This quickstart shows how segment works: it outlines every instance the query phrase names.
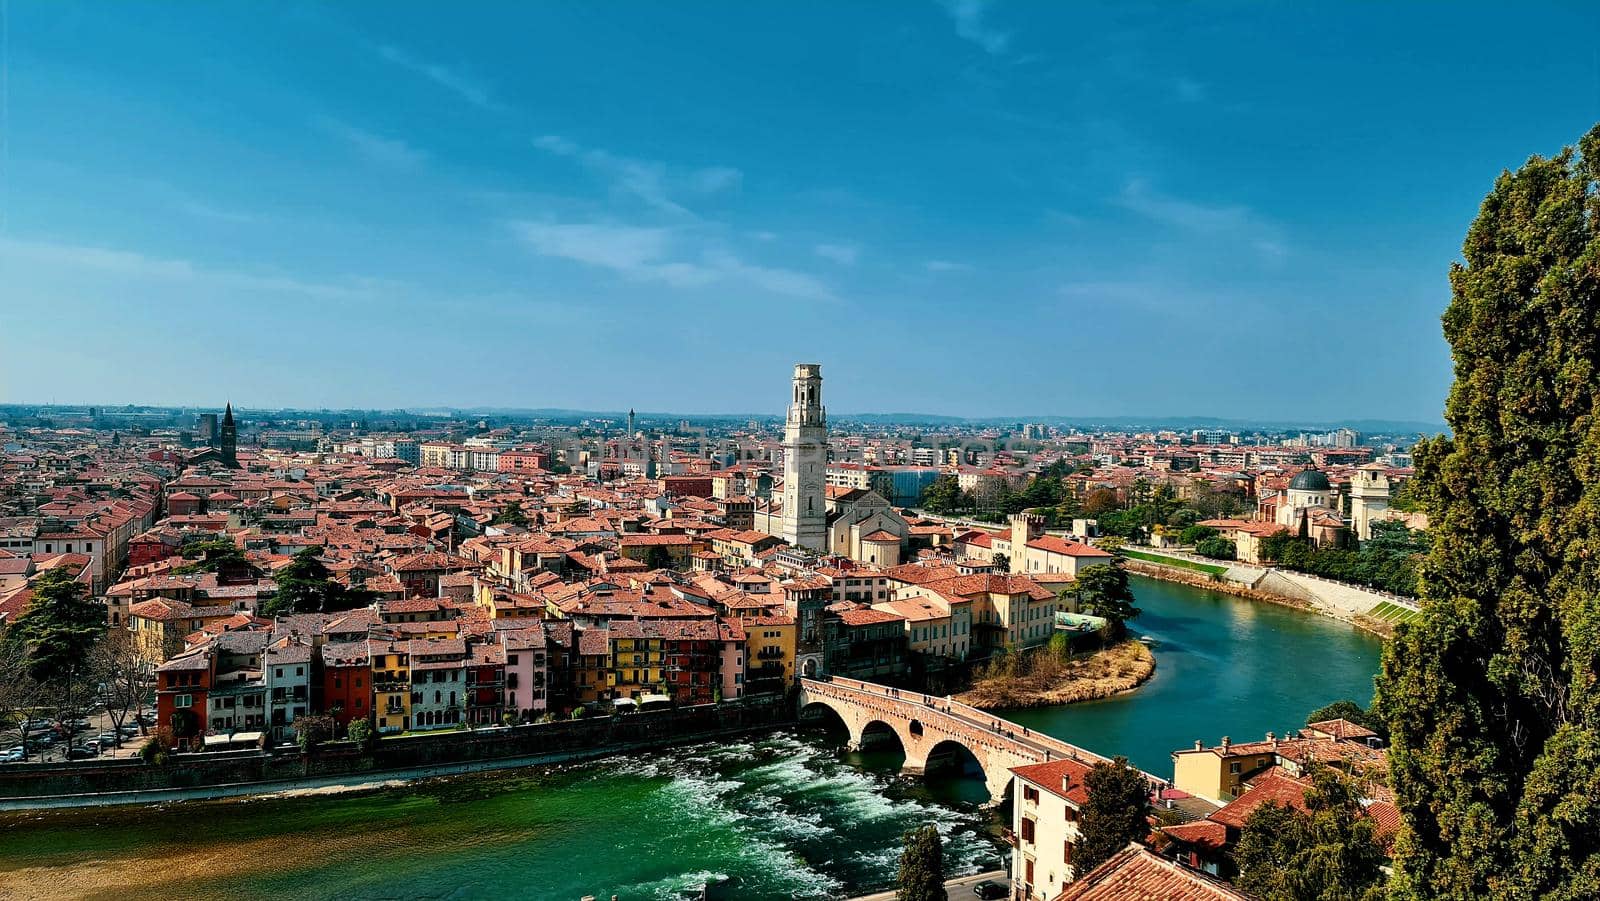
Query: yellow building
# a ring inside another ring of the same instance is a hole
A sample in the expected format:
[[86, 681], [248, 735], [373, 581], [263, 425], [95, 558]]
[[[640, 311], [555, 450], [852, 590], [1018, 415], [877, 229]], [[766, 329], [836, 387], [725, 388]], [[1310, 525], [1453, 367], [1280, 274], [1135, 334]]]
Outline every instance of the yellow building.
[[665, 641], [658, 630], [650, 628], [649, 624], [633, 621], [613, 622], [609, 627], [610, 662], [607, 682], [612, 698], [636, 698], [645, 694], [666, 693], [665, 664]]
[[748, 616], [739, 620], [746, 634], [745, 690], [749, 693], [776, 692], [786, 691], [794, 680], [798, 629], [795, 618], [787, 615]]
[[369, 645], [373, 688], [373, 711], [377, 729], [379, 733], [408, 731], [411, 726], [411, 695], [409, 657], [403, 649], [403, 643], [372, 639]]
[[1225, 736], [1219, 745], [1207, 748], [1198, 740], [1193, 748], [1174, 752], [1174, 787], [1179, 790], [1219, 804], [1226, 804], [1242, 794], [1244, 781], [1277, 762], [1281, 742], [1269, 732], [1265, 741], [1234, 744]]

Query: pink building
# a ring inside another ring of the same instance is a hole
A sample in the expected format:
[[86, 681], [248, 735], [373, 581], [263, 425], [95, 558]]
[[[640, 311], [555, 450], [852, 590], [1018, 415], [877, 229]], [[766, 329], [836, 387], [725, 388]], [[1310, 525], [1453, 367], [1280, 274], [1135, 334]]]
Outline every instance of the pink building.
[[499, 640], [505, 651], [504, 678], [505, 711], [523, 721], [536, 720], [547, 712], [548, 657], [545, 630], [541, 622], [499, 630]]
[[746, 637], [743, 627], [738, 622], [726, 620], [719, 622], [719, 646], [720, 696], [724, 701], [742, 697], [744, 690], [745, 661], [744, 657]]

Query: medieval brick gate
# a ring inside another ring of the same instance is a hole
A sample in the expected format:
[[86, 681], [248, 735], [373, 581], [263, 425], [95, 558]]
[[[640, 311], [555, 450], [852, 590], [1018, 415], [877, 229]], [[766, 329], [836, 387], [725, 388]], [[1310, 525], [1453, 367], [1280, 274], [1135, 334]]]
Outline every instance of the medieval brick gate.
[[[1002, 801], [1010, 783], [1012, 767], [1068, 758], [1079, 760], [1091, 765], [1107, 758], [1066, 742], [1030, 730], [976, 708], [946, 698], [840, 677], [801, 679], [798, 709], [803, 720], [818, 704], [835, 712], [848, 729], [851, 748], [859, 748], [868, 729], [878, 723], [896, 734], [905, 752], [904, 772], [924, 775], [929, 759], [960, 746], [973, 756], [981, 767], [992, 802]], [[1165, 785], [1167, 781], [1145, 774], [1154, 785]]]

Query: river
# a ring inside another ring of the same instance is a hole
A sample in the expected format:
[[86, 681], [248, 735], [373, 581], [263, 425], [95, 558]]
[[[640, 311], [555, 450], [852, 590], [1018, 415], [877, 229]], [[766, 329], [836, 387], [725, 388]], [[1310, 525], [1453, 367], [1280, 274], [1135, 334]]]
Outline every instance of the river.
[[[892, 879], [902, 831], [932, 821], [946, 836], [948, 870], [972, 873], [999, 865], [1001, 854], [979, 780], [944, 780], [929, 784], [898, 776], [895, 753], [846, 754], [821, 733], [785, 732], [760, 738], [573, 765], [477, 774], [352, 795], [225, 801], [0, 816], [0, 897], [225, 898], [278, 896], [340, 899], [513, 897], [573, 901], [586, 893], [632, 901], [670, 898], [712, 875], [740, 876], [740, 899], [829, 899], [886, 886]], [[1009, 714], [1022, 723], [1104, 753], [1122, 753], [1152, 773], [1169, 774], [1171, 750], [1228, 733], [1239, 741], [1300, 724], [1310, 709], [1341, 697], [1369, 700], [1379, 642], [1339, 622], [1172, 583], [1134, 577], [1143, 616], [1134, 625], [1156, 639], [1157, 675], [1138, 691], [1102, 702]]]

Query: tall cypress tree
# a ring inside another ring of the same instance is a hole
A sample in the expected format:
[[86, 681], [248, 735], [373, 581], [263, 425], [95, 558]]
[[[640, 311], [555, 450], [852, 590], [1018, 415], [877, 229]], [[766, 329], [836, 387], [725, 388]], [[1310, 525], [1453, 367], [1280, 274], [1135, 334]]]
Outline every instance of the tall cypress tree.
[[1405, 824], [1397, 851], [1396, 895], [1403, 898], [1600, 898], [1600, 521], [1600, 126], [1573, 148], [1549, 159], [1537, 157], [1497, 178], [1466, 238], [1462, 262], [1451, 270], [1452, 300], [1442, 322], [1454, 354], [1455, 380], [1445, 411], [1452, 433], [1417, 448], [1417, 488], [1431, 517], [1434, 545], [1423, 571], [1424, 613], [1417, 625], [1402, 628], [1385, 650], [1377, 703], [1391, 731], [1390, 772]]
[[897, 875], [896, 901], [948, 901], [945, 881], [942, 840], [936, 828], [930, 825], [909, 831], [904, 836], [904, 846]]

